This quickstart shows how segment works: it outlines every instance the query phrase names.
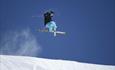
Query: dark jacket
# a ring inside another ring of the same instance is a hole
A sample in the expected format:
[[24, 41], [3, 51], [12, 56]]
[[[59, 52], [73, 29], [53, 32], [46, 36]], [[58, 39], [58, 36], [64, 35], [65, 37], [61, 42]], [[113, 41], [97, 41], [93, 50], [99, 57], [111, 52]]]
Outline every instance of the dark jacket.
[[44, 24], [45, 26], [48, 22], [52, 21], [52, 17], [54, 17], [50, 15], [54, 13], [50, 11], [45, 13], [44, 14]]

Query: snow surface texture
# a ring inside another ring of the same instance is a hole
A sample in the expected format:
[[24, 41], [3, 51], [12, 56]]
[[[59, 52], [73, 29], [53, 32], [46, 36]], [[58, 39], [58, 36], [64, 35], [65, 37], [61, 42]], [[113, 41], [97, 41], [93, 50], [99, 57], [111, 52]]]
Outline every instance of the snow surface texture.
[[61, 60], [54, 60], [50, 59], [38, 58], [33, 57], [21, 56], [14, 56], [4, 55], [0, 55], [0, 70], [115, 70], [115, 66], [109, 65], [100, 65], [94, 64], [82, 63], [73, 61]]

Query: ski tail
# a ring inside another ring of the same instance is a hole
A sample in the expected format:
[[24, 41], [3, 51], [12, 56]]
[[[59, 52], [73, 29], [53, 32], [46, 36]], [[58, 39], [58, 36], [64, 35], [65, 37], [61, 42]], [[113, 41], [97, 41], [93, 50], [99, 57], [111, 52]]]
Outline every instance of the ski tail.
[[56, 32], [54, 32], [54, 37], [56, 37]]

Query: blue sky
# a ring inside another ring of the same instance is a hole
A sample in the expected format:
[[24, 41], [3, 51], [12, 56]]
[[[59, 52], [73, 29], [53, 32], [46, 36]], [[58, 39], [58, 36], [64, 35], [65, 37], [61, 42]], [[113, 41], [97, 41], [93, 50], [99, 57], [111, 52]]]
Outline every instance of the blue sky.
[[[28, 28], [35, 37], [36, 38], [38, 43], [42, 46], [42, 52], [36, 56], [39, 56], [37, 57], [49, 58], [60, 59], [73, 60], [83, 62], [93, 63], [104, 64], [110, 64], [115, 65], [115, 54], [114, 56], [115, 50], [115, 12], [115, 1], [113, 0], [0, 0], [0, 38], [2, 38], [2, 34], [3, 35], [8, 32], [12, 32], [25, 29]], [[58, 35], [57, 37], [53, 37], [53, 35], [49, 33], [42, 33], [37, 31], [37, 29], [41, 29], [43, 26], [43, 20], [42, 13], [49, 9], [55, 10], [54, 11], [55, 13], [54, 20], [57, 24], [58, 28], [59, 31], [63, 31], [67, 32], [67, 34], [63, 36], [64, 35]], [[32, 18], [32, 16], [40, 16], [37, 18]]]

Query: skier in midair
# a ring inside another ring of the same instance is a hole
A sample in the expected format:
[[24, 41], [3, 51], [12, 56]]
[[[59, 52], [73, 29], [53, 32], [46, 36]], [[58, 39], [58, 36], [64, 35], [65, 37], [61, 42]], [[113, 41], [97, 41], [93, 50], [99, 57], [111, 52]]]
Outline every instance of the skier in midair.
[[51, 10], [44, 13], [44, 23], [46, 30], [47, 28], [49, 32], [55, 32], [57, 28], [57, 26], [55, 22], [53, 21], [52, 17], [54, 16], [54, 12]]

